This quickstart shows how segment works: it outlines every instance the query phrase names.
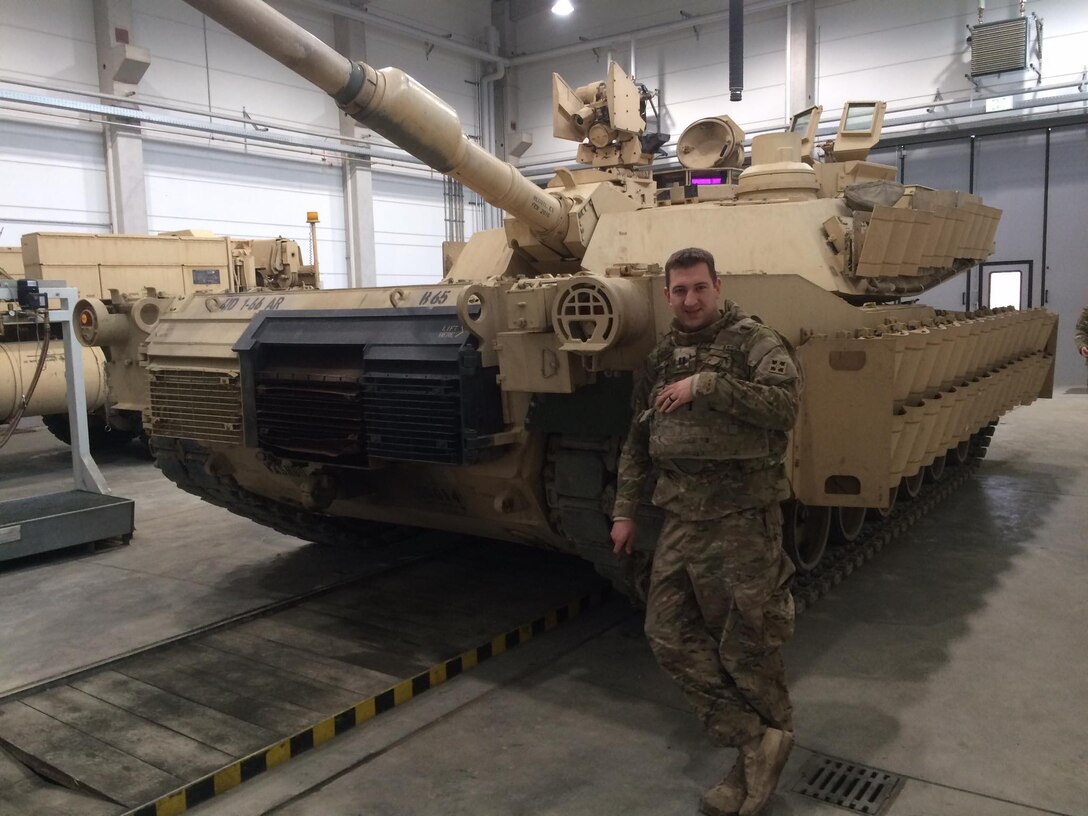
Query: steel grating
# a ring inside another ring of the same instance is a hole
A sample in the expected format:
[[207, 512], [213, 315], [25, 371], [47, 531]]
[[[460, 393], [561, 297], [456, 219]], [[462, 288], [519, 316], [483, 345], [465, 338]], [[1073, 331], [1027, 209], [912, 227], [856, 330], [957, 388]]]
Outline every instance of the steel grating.
[[879, 816], [885, 813], [903, 786], [903, 777], [857, 763], [814, 753], [806, 762], [790, 791], [858, 813]]
[[462, 431], [461, 391], [459, 378], [452, 376], [413, 376], [406, 374], [371, 374], [364, 377], [363, 403], [366, 420], [366, 439], [368, 452], [374, 457], [404, 461], [461, 464], [464, 458]]
[[203, 370], [165, 369], [152, 369], [150, 373], [150, 429], [152, 434], [219, 443], [237, 444], [241, 442], [242, 410], [238, 377], [236, 373]]

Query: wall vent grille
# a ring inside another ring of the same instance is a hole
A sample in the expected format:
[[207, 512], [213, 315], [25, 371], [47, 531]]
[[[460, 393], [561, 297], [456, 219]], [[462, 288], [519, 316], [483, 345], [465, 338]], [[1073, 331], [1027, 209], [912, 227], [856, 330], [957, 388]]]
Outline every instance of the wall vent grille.
[[1028, 21], [1027, 17], [978, 25], [972, 29], [971, 40], [971, 76], [976, 77], [1018, 70], [1025, 70], [1027, 66]]

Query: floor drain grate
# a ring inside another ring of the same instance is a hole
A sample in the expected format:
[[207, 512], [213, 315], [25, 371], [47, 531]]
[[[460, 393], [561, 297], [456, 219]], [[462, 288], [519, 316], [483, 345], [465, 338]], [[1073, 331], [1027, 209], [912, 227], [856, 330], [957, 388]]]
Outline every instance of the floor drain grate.
[[791, 789], [794, 792], [859, 813], [877, 816], [884, 814], [902, 787], [904, 779], [897, 775], [849, 761], [815, 754], [806, 762]]

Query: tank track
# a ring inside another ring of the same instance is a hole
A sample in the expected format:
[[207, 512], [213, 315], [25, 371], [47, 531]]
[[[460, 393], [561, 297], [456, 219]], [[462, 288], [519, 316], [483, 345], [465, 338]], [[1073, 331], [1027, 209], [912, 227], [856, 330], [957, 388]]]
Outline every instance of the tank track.
[[973, 455], [965, 464], [948, 468], [939, 482], [924, 485], [915, 498], [897, 502], [890, 514], [875, 522], [867, 522], [855, 542], [836, 545], [830, 544], [815, 569], [809, 572], [796, 574], [791, 588], [798, 616], [810, 608], [832, 589], [871, 559], [972, 477], [978, 469], [980, 458]]
[[[619, 439], [555, 436], [549, 442], [545, 487], [552, 523], [568, 538], [571, 551], [587, 561], [619, 591], [642, 605], [645, 601], [651, 553], [637, 549], [634, 558], [616, 558], [612, 551], [609, 531]], [[288, 535], [323, 544], [360, 546], [388, 544], [411, 535], [415, 529], [377, 522], [330, 517], [255, 494], [240, 486], [230, 475], [213, 475], [207, 466], [212, 452], [196, 441], [154, 436], [149, 442], [156, 466], [177, 486], [203, 500]], [[966, 463], [947, 468], [941, 481], [925, 485], [913, 500], [899, 502], [887, 516], [865, 525], [860, 536], [852, 543], [829, 547], [819, 565], [811, 572], [796, 575], [792, 589], [798, 613], [802, 613], [973, 476], [995, 430], [996, 422], [972, 436]], [[662, 519], [661, 512], [644, 502], [638, 517], [642, 540], [655, 539]], [[586, 463], [596, 461], [597, 466], [587, 469], [594, 475], [575, 484], [563, 474], [587, 472]]]
[[258, 495], [242, 487], [230, 475], [213, 475], [206, 466], [212, 453], [199, 442], [167, 437], [151, 436], [150, 447], [157, 467], [180, 488], [208, 502], [283, 533], [316, 543], [338, 545], [380, 545], [403, 539], [417, 531], [411, 528], [375, 522], [330, 517]]
[[[591, 532], [592, 536], [569, 542], [572, 550], [591, 563], [615, 588], [641, 605], [645, 603], [650, 553], [636, 551], [635, 558], [615, 558], [607, 532], [614, 488], [615, 468], [614, 440], [556, 436], [549, 442], [546, 492], [553, 522], [568, 539], [574, 531]], [[985, 454], [996, 426], [995, 421], [970, 437], [968, 457], [964, 464], [947, 466], [940, 481], [925, 484], [915, 498], [898, 502], [887, 515], [866, 523], [857, 539], [849, 543], [829, 545], [819, 564], [810, 572], [796, 574], [792, 587], [797, 613], [801, 614], [873, 557], [973, 476]], [[587, 497], [588, 489], [577, 490], [577, 496], [565, 491], [560, 476], [564, 468], [564, 457], [584, 457], [593, 450], [601, 456], [599, 488], [595, 498]], [[661, 521], [660, 513], [645, 502], [638, 518], [640, 526], [652, 525], [646, 533], [655, 537]], [[587, 525], [586, 514], [599, 513], [600, 525]]]

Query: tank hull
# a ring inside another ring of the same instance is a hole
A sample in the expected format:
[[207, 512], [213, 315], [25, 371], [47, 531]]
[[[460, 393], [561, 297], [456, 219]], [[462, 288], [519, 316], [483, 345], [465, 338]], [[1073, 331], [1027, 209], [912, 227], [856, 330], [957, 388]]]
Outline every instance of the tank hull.
[[[615, 70], [591, 97], [615, 127], [597, 144], [587, 130], [580, 157], [593, 145], [618, 159], [603, 169], [559, 170], [543, 191], [465, 138], [451, 108], [399, 71], [350, 62], [258, 0], [188, 0], [191, 4], [328, 93], [343, 111], [508, 213], [502, 229], [474, 234], [440, 284], [363, 290], [189, 297], [165, 308], [157, 325], [128, 345], [148, 379], [111, 398], [143, 409], [157, 462], [182, 488], [276, 528], [317, 540], [343, 540], [377, 522], [418, 525], [570, 550], [616, 575], [609, 534], [617, 458], [629, 425], [632, 379], [671, 322], [660, 264], [683, 246], [705, 246], [718, 256], [723, 295], [776, 330], [796, 348], [808, 381], [785, 463], [792, 489], [785, 543], [802, 569], [811, 569], [820, 546], [797, 546], [801, 539], [825, 537], [833, 514], [847, 537], [858, 534], [856, 509], [888, 509], [899, 484], [939, 478], [939, 460], [988, 432], [1004, 411], [1050, 393], [1057, 319], [1044, 311], [944, 313], [906, 301], [991, 255], [1000, 214], [974, 194], [896, 184], [896, 169], [863, 160], [879, 136], [875, 123], [860, 141], [840, 131], [829, 161], [814, 164], [799, 133], [765, 134], [753, 140], [751, 167], [709, 195], [662, 188], [641, 162], [623, 160], [646, 124], [635, 105], [621, 129]], [[640, 509], [638, 551], [652, 552], [659, 514], [647, 504]], [[575, 111], [557, 98], [555, 133], [564, 138]]]
[[[502, 332], [487, 352], [458, 315], [458, 306], [479, 295], [494, 308], [507, 296], [526, 304], [535, 290], [506, 281], [482, 288], [480, 283], [230, 297], [193, 296], [165, 314], [147, 344], [151, 388], [149, 429], [164, 451], [184, 440], [201, 445], [209, 457], [207, 469], [249, 493], [332, 518], [411, 524], [579, 552], [605, 544], [616, 457], [630, 417], [627, 407], [633, 370], [668, 325], [667, 313], [656, 305], [664, 283], [660, 275], [648, 274], [633, 290], [645, 293], [645, 324], [628, 338], [629, 345], [593, 356], [594, 372], [582, 370], [574, 387], [528, 390], [514, 371], [549, 355], [574, 357], [558, 370], [577, 371], [589, 357], [562, 351], [555, 332]], [[807, 378], [801, 412], [792, 436], [788, 472], [795, 500], [814, 507], [883, 508], [901, 479], [913, 477], [1014, 407], [1050, 393], [1057, 318], [1042, 310], [964, 315], [942, 314], [920, 304], [855, 307], [799, 277], [737, 274], [726, 277], [722, 290], [796, 345]], [[403, 402], [399, 422], [382, 413], [378, 398], [394, 377], [436, 376], [435, 337], [445, 333], [450, 345], [470, 347], [482, 370], [498, 380], [486, 395], [498, 420], [483, 430], [463, 419], [456, 430], [478, 441], [453, 456], [449, 445], [426, 436], [407, 455], [383, 437], [414, 434], [419, 423], [441, 423], [440, 410], [425, 416]], [[358, 390], [326, 398], [332, 381]], [[561, 289], [575, 278], [551, 280], [543, 290]], [[284, 408], [293, 405], [298, 415], [284, 419]], [[345, 405], [358, 422], [344, 423]], [[187, 392], [184, 404], [171, 399]]]

